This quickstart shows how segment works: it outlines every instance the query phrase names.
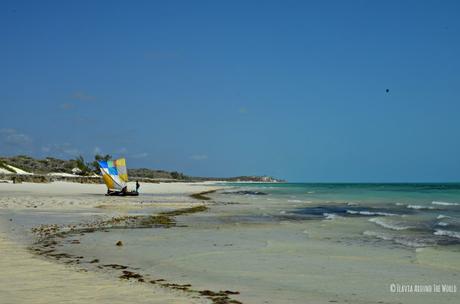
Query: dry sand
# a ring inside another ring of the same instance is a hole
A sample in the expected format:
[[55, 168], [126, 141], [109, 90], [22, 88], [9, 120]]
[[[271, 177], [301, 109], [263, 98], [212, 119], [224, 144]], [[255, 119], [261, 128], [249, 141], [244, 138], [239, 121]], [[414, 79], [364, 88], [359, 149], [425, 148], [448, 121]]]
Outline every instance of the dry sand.
[[42, 259], [33, 255], [20, 246], [7, 239], [4, 234], [0, 234], [0, 268], [2, 273], [0, 277], [0, 303], [5, 304], [32, 303], [36, 304], [41, 303], [163, 303], [207, 303], [200, 299], [187, 298], [184, 293], [176, 294], [170, 291], [152, 287], [141, 284], [115, 280], [93, 272], [79, 272], [71, 267], [55, 263]]

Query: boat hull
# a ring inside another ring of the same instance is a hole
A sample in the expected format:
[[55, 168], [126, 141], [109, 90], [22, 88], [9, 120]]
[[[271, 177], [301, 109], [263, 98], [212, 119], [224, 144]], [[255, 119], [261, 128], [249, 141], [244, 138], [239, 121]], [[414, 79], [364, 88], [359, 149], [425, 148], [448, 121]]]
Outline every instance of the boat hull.
[[121, 191], [111, 191], [107, 193], [106, 196], [137, 196], [140, 194], [136, 191], [123, 192]]

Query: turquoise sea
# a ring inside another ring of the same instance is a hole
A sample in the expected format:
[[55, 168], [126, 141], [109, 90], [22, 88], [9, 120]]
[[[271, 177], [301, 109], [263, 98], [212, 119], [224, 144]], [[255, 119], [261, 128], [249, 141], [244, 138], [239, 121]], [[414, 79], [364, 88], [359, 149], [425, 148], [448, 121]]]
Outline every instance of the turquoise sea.
[[229, 195], [238, 195], [276, 201], [280, 203], [282, 215], [277, 214], [277, 218], [296, 220], [334, 219], [336, 217], [367, 217], [372, 222], [388, 233], [386, 235], [378, 232], [363, 231], [363, 233], [387, 240], [392, 240], [408, 246], [419, 247], [434, 245], [447, 245], [460, 243], [460, 183], [381, 183], [377, 184], [351, 183], [280, 183], [276, 184], [260, 183], [232, 183], [236, 190], [222, 192]]

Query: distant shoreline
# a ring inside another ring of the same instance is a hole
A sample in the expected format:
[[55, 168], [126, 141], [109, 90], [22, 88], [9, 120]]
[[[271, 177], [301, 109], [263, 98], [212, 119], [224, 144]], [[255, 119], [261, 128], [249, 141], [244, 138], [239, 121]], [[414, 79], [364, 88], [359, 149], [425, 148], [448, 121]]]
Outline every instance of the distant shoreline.
[[[85, 162], [83, 158], [66, 160], [49, 157], [42, 159], [38, 159], [24, 155], [20, 155], [9, 157], [0, 157], [0, 179], [12, 180], [15, 179], [19, 182], [30, 182], [43, 183], [55, 181], [65, 181], [83, 183], [102, 183], [99, 173], [99, 169], [97, 165]], [[253, 175], [230, 177], [204, 177], [190, 176], [180, 172], [143, 168], [128, 168], [128, 175], [131, 180], [137, 180], [144, 183], [173, 182], [211, 182], [215, 181], [226, 182], [285, 182], [285, 180], [279, 179], [269, 176], [261, 176]]]

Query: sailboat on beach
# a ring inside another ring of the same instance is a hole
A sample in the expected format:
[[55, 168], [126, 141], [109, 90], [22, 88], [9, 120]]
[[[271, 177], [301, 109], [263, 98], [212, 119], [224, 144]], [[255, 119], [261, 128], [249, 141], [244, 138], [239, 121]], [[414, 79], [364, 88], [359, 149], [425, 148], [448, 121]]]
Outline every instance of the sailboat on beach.
[[113, 196], [136, 196], [140, 194], [136, 191], [128, 191], [127, 188], [128, 176], [125, 157], [120, 159], [105, 161], [98, 161], [102, 177], [108, 189], [106, 195]]

